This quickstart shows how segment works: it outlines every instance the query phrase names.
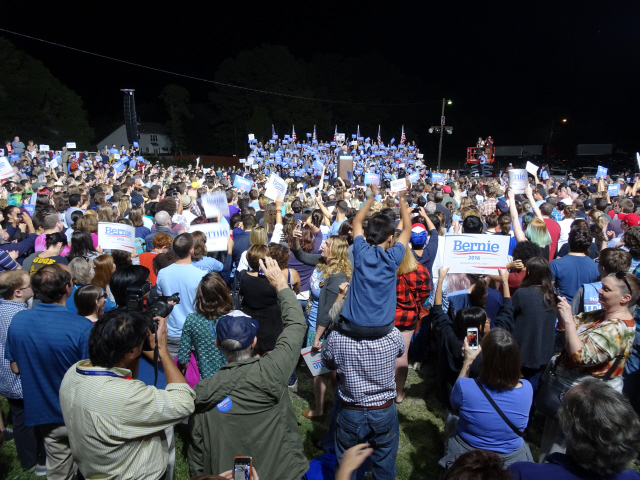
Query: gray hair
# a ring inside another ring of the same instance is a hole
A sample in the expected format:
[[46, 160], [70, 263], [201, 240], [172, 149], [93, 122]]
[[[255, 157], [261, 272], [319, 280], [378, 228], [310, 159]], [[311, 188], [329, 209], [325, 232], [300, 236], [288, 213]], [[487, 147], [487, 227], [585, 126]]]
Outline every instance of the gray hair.
[[429, 214], [434, 214], [436, 210], [436, 206], [435, 202], [430, 201], [426, 204], [425, 209], [426, 213]]
[[156, 213], [155, 217], [155, 221], [158, 226], [166, 226], [168, 223], [170, 219], [169, 213], [163, 210]]
[[91, 280], [93, 276], [91, 273], [93, 269], [93, 259], [86, 259], [83, 257], [77, 257], [72, 259], [68, 266], [71, 273], [72, 279], [74, 285], [83, 285], [88, 284]]
[[558, 413], [560, 425], [567, 439], [568, 455], [586, 472], [594, 472], [599, 476], [606, 477], [625, 470], [629, 462], [636, 458], [640, 445], [640, 420], [625, 396], [618, 392], [601, 380], [591, 378], [572, 388], [565, 396], [563, 404]]
[[241, 347], [241, 343], [236, 340], [230, 339], [226, 339], [219, 343], [219, 349], [222, 354], [225, 358], [228, 364], [247, 359], [251, 356], [252, 347], [250, 346], [245, 349], [241, 350], [235, 350]]

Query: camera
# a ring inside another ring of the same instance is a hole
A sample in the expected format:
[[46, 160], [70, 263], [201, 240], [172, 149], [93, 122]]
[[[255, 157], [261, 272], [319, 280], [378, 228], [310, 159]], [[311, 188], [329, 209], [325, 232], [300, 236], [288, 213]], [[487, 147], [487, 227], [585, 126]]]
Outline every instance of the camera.
[[[175, 293], [170, 296], [160, 296], [156, 298], [144, 310], [144, 301], [148, 298], [151, 291], [151, 282], [145, 280], [131, 284], [127, 288], [127, 300], [126, 305], [129, 310], [139, 311], [148, 315], [152, 318], [159, 317], [167, 317], [171, 314], [173, 307], [169, 302], [176, 304], [180, 303], [179, 293]], [[153, 329], [157, 326], [153, 322]]]

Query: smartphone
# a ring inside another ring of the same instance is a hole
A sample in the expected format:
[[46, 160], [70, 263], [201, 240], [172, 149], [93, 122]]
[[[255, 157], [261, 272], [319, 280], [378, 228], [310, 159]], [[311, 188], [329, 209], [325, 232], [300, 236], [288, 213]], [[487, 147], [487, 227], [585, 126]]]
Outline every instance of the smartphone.
[[252, 470], [252, 457], [238, 456], [234, 458], [233, 480], [252, 480], [251, 468]]
[[467, 338], [468, 344], [471, 349], [478, 349], [478, 329], [476, 328], [468, 328], [467, 331]]

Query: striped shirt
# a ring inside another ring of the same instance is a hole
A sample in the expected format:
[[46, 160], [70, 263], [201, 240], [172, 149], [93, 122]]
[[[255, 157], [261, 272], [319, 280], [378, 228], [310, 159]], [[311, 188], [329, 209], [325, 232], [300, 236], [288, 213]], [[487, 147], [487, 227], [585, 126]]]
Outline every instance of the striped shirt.
[[386, 336], [378, 338], [354, 338], [346, 336], [337, 331], [332, 331], [325, 342], [321, 351], [322, 359], [328, 368], [337, 370], [338, 378], [338, 394], [343, 402], [368, 407], [380, 405], [396, 397], [395, 368], [396, 359], [404, 355], [405, 347], [403, 337], [398, 328], [393, 328]]
[[10, 367], [10, 361], [5, 358], [5, 349], [8, 330], [14, 315], [18, 312], [27, 309], [25, 302], [8, 301], [0, 298], [0, 394], [10, 399], [22, 399], [23, 397], [21, 382], [19, 376], [14, 374]]
[[126, 369], [93, 367], [88, 359], [71, 366], [64, 377], [60, 389], [60, 402], [73, 456], [85, 478], [118, 479], [142, 479], [157, 480], [165, 473], [168, 459], [168, 444], [163, 430], [182, 421], [194, 412], [195, 393], [187, 384], [177, 383], [168, 384], [165, 390], [159, 390], [138, 380], [131, 380], [131, 371]]

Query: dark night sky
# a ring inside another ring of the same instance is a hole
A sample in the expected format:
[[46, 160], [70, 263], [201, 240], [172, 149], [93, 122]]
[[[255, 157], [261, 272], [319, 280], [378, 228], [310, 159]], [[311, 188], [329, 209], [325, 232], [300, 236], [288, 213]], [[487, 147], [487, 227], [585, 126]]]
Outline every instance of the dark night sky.
[[[89, 51], [212, 80], [220, 61], [264, 43], [287, 46], [294, 55], [309, 60], [316, 52], [350, 55], [374, 50], [404, 69], [415, 72], [433, 87], [412, 101], [437, 100], [445, 96], [454, 100], [455, 116], [480, 115], [485, 119], [488, 132], [500, 143], [501, 133], [518, 123], [531, 130], [545, 125], [527, 124], [526, 118], [536, 111], [534, 123], [546, 117], [548, 126], [552, 119], [569, 118], [568, 126], [596, 120], [605, 125], [601, 138], [581, 138], [580, 132], [574, 132], [581, 143], [612, 142], [631, 150], [640, 146], [639, 94], [640, 54], [640, 1], [595, 1], [501, 2], [386, 2], [378, 0], [366, 2], [324, 2], [251, 4], [236, 3], [230, 10], [222, 10], [218, 1], [207, 4], [182, 2], [165, 11], [159, 3], [111, 3], [104, 5], [72, 2], [46, 6], [3, 5], [4, 18], [15, 20], [1, 27]], [[136, 102], [154, 102], [165, 85], [175, 82], [189, 89], [193, 101], [204, 101], [211, 85], [96, 58], [1, 32], [21, 49], [42, 61], [57, 78], [82, 96], [91, 119], [108, 114], [119, 120], [122, 114], [119, 88], [136, 88]], [[438, 122], [440, 105], [436, 103], [422, 107], [425, 115]], [[375, 74], [375, 67], [363, 65], [363, 82]], [[46, 27], [42, 27], [30, 19], [46, 19]]]

